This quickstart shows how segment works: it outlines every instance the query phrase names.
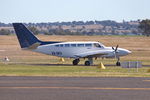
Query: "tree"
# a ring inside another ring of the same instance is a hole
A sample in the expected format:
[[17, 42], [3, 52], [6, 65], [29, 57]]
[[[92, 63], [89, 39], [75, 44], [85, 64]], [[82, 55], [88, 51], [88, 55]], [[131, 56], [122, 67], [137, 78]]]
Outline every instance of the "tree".
[[34, 26], [30, 26], [28, 27], [31, 32], [33, 32], [33, 34], [38, 35], [39, 34], [39, 30], [35, 27]]
[[10, 35], [12, 33], [10, 31], [5, 29], [1, 29], [0, 31], [0, 35]]
[[138, 26], [141, 31], [143, 34], [143, 35], [150, 36], [150, 20], [148, 19], [144, 20], [141, 21], [139, 26]]

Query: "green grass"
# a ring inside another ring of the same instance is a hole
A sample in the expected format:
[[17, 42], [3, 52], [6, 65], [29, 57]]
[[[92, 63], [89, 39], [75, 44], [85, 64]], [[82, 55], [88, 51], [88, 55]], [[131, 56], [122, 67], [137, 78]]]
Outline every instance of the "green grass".
[[1, 62], [0, 67], [0, 76], [48, 76], [53, 77], [57, 76], [59, 77], [63, 76], [70, 77], [150, 77], [150, 72], [147, 71], [150, 69], [150, 68], [146, 67], [140, 68], [138, 72], [136, 72], [136, 69], [130, 69], [130, 72], [128, 69], [124, 69], [120, 67], [112, 66], [106, 67], [106, 69], [104, 70], [99, 69], [97, 66], [64, 66], [42, 65], [34, 65], [12, 64], [2, 64]]

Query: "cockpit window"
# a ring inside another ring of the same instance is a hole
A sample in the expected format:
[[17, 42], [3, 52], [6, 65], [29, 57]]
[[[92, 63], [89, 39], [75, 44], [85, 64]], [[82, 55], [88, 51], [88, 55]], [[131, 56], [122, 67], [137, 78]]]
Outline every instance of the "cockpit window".
[[98, 47], [101, 48], [101, 45], [98, 43], [94, 43], [94, 47]]

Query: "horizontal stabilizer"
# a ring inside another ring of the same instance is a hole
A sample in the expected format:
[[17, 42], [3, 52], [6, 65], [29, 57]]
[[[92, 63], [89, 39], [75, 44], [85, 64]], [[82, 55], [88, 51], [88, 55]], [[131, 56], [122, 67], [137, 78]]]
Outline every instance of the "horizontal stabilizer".
[[35, 43], [28, 47], [28, 49], [35, 49], [39, 46], [40, 46], [41, 43], [37, 42], [38, 43]]

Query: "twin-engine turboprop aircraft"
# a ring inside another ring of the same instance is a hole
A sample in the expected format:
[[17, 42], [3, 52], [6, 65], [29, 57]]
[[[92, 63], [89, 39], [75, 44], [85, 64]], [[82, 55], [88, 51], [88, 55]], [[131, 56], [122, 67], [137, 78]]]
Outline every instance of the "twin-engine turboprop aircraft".
[[85, 65], [88, 66], [93, 64], [93, 58], [100, 58], [98, 57], [105, 58], [117, 58], [117, 62], [116, 65], [119, 66], [120, 64], [120, 58], [121, 56], [125, 56], [131, 53], [131, 51], [122, 48], [118, 48], [118, 44], [115, 48], [113, 47], [107, 47], [102, 44], [103, 43], [97, 42], [61, 42], [52, 41], [46, 42], [47, 41], [42, 41], [37, 38], [21, 23], [13, 23], [13, 26], [14, 28], [18, 39], [21, 47], [24, 50], [30, 50], [32, 51], [41, 53], [49, 55], [61, 57], [68, 58], [74, 58], [73, 63], [73, 65], [78, 65], [79, 61], [80, 63], [80, 58], [86, 58], [89, 60], [85, 61]]

